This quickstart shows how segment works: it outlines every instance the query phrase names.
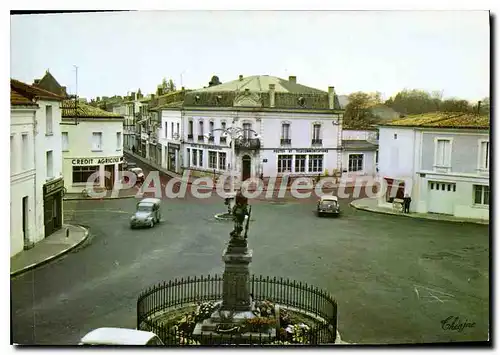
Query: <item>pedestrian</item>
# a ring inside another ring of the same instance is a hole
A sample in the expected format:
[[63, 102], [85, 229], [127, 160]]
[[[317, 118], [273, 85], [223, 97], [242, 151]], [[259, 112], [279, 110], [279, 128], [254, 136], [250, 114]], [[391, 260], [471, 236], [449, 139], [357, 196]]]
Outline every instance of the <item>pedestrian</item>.
[[135, 154], [135, 144], [134, 146], [133, 144], [132, 149], [133, 154]]
[[404, 213], [409, 213], [410, 206], [411, 200], [411, 198], [408, 193], [404, 197]]

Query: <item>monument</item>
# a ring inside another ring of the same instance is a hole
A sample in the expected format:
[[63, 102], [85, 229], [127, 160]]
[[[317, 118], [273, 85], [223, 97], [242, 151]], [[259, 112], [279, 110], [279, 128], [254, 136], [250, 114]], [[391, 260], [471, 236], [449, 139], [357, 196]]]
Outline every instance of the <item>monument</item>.
[[[240, 191], [235, 198], [235, 204], [232, 209], [232, 213], [234, 224], [234, 228], [230, 234], [230, 239], [226, 247], [223, 252], [222, 259], [225, 264], [225, 268], [223, 276], [223, 297], [216, 310], [212, 313], [211, 317], [196, 325], [193, 335], [226, 334], [233, 334], [237, 333], [240, 338], [259, 337], [259, 333], [241, 332], [243, 323], [256, 317], [256, 311], [255, 304], [252, 298], [249, 281], [250, 277], [249, 265], [252, 260], [252, 250], [248, 250], [248, 234], [251, 212], [251, 208], [248, 204], [248, 200]], [[268, 333], [270, 338], [276, 337], [276, 328], [271, 328]]]

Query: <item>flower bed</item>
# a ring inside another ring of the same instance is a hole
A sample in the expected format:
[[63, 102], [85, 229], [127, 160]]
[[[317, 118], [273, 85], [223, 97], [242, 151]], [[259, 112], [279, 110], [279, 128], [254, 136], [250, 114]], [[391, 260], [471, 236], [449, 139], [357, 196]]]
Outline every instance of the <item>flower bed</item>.
[[[268, 344], [278, 345], [309, 344], [309, 334], [317, 322], [311, 318], [301, 313], [282, 308], [267, 300], [262, 302], [256, 302], [254, 313], [255, 317], [247, 319], [240, 325], [236, 326], [232, 324], [222, 325], [217, 330], [222, 334], [229, 333], [233, 334], [254, 333], [268, 334], [271, 329], [276, 328], [276, 340]], [[185, 307], [156, 318], [155, 321], [165, 327], [169, 333], [176, 334], [176, 341], [181, 345], [200, 345], [200, 343], [194, 338], [192, 334], [197, 323], [209, 318], [217, 308], [219, 304], [215, 302], [204, 302], [189, 307]]]

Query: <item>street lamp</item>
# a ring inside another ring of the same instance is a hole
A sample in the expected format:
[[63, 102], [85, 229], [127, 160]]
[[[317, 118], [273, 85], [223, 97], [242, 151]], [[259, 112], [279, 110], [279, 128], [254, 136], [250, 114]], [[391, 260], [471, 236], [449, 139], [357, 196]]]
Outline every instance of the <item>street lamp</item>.
[[231, 210], [232, 206], [231, 202], [234, 202], [236, 194], [235, 190], [235, 186], [234, 177], [237, 173], [236, 168], [236, 163], [235, 144], [236, 140], [242, 137], [247, 132], [251, 132], [254, 134], [253, 139], [260, 139], [260, 135], [252, 129], [248, 128], [241, 128], [232, 126], [224, 129], [220, 128], [218, 129], [214, 129], [210, 132], [204, 135], [208, 139], [212, 137], [214, 132], [222, 132], [220, 136], [225, 137], [230, 136], [231, 153], [230, 166], [230, 192], [226, 195], [229, 200], [229, 210]]

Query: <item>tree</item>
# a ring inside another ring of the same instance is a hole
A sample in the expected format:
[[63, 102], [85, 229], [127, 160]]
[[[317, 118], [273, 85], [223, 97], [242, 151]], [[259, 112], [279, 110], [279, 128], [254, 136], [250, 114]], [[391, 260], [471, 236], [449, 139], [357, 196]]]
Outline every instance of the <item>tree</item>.
[[344, 114], [344, 122], [347, 126], [356, 127], [364, 127], [376, 123], [377, 119], [370, 110], [371, 107], [381, 103], [381, 95], [379, 92], [373, 93], [356, 92], [348, 95], [348, 103], [346, 106]]
[[161, 86], [163, 93], [163, 94], [176, 91], [176, 87], [174, 81], [171, 79], [170, 78], [167, 82], [166, 78], [164, 78], [163, 77]]
[[452, 99], [443, 100], [440, 106], [440, 111], [443, 112], [471, 112], [473, 109], [469, 102], [465, 100], [456, 99], [452, 98]]

